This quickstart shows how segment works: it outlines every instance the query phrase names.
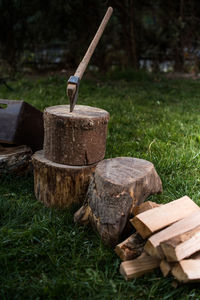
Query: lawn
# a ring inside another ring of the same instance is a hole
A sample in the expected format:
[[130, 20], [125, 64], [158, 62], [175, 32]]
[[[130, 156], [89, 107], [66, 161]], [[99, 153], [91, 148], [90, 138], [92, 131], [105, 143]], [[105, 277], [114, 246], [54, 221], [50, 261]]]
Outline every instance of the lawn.
[[[180, 285], [177, 288], [173, 287], [173, 278], [169, 277], [164, 279], [159, 270], [127, 283], [122, 277], [119, 272], [120, 261], [113, 250], [103, 245], [98, 236], [90, 227], [80, 227], [73, 223], [73, 214], [78, 207], [73, 207], [68, 210], [59, 210], [46, 208], [36, 200], [33, 191], [33, 175], [23, 176], [4, 176], [0, 177], [0, 292], [0, 299], [178, 299], [200, 299], [198, 284]], [[200, 205], [200, 81], [189, 79], [169, 79], [156, 75], [150, 75], [140, 72], [125, 71], [127, 72], [114, 72], [103, 76], [95, 74], [89, 76], [81, 82], [78, 104], [90, 105], [106, 109], [110, 114], [109, 129], [107, 143], [106, 157], [129, 156], [146, 159], [153, 162], [163, 183], [163, 194], [151, 196], [150, 199], [159, 203], [166, 203], [182, 196], [187, 195]], [[68, 101], [65, 94], [66, 86], [66, 77], [53, 75], [55, 76], [20, 77], [15, 81], [8, 83], [15, 89], [11, 92], [4, 86], [0, 86], [0, 98], [15, 99], [22, 99], [42, 110], [48, 106], [64, 104]]]

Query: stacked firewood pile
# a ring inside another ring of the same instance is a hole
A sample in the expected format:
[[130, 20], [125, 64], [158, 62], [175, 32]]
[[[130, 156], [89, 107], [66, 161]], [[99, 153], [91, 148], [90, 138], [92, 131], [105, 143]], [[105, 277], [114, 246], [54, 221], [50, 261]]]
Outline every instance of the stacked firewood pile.
[[183, 282], [200, 281], [200, 207], [193, 202], [187, 195], [179, 199], [163, 205], [159, 205], [148, 201], [134, 208], [134, 217], [130, 221], [136, 230], [136, 232], [123, 242], [116, 246], [115, 251], [123, 261], [120, 267], [120, 271], [126, 280], [129, 280], [140, 276], [157, 268], [160, 268], [164, 277], [171, 273], [178, 281]]

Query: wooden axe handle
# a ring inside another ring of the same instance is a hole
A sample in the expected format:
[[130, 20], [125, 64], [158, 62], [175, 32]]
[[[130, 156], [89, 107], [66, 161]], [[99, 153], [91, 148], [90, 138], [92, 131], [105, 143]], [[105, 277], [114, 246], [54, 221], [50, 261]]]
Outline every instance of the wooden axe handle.
[[74, 75], [75, 76], [79, 77], [81, 79], [89, 62], [96, 47], [101, 37], [108, 22], [112, 14], [113, 10], [113, 8], [111, 7], [109, 7], [94, 37], [84, 57], [80, 63]]

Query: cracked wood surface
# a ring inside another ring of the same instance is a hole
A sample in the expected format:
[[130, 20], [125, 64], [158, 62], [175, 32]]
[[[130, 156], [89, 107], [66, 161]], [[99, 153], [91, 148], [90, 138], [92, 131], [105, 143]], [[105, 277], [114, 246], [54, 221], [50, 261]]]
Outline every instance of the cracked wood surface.
[[51, 161], [61, 164], [79, 166], [92, 164], [100, 161], [104, 158], [106, 147], [107, 126], [109, 118], [109, 114], [107, 111], [98, 108], [80, 105], [76, 105], [72, 113], [70, 114], [69, 105], [60, 105], [46, 108], [44, 112], [44, 126], [45, 130], [44, 147], [44, 156]]
[[[126, 231], [133, 208], [144, 201], [149, 195], [162, 192], [162, 183], [152, 163], [145, 160], [129, 157], [118, 157], [101, 161], [96, 167], [93, 179], [90, 183], [84, 207], [79, 210], [75, 215], [75, 221], [80, 223], [86, 223], [86, 218], [84, 216], [84, 209], [89, 220], [99, 233], [104, 243], [114, 246], [119, 242], [124, 232]], [[90, 211], [88, 214], [88, 205], [90, 207]], [[84, 217], [84, 222], [82, 220]]]
[[34, 168], [34, 189], [36, 198], [47, 206], [50, 207], [57, 207], [62, 208], [70, 206], [73, 203], [78, 203], [82, 204], [84, 200], [92, 174], [95, 170], [96, 164], [88, 166], [72, 166], [60, 164], [55, 163], [45, 158], [42, 151], [38, 151], [33, 155], [32, 160]]

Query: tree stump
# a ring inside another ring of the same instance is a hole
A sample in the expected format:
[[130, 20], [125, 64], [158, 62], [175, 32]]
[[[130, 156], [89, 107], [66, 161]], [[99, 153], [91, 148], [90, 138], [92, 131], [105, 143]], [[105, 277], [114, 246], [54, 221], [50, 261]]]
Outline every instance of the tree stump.
[[77, 211], [74, 217], [75, 222], [84, 223], [90, 221], [92, 224], [98, 231], [104, 243], [114, 246], [118, 243], [123, 232], [124, 231], [132, 213], [134, 207], [144, 201], [149, 195], [162, 192], [162, 183], [152, 163], [141, 159], [126, 157], [118, 157], [101, 161], [96, 167], [93, 179], [90, 183], [84, 206]]
[[9, 146], [11, 147], [1, 145], [0, 143], [0, 174], [13, 173], [19, 173], [30, 170], [31, 168], [31, 158], [32, 152], [31, 148], [28, 147], [24, 145], [20, 146]]
[[34, 189], [36, 198], [47, 206], [50, 207], [57, 207], [62, 208], [70, 206], [73, 203], [80, 203], [82, 204], [86, 194], [91, 176], [95, 169], [96, 164], [88, 166], [72, 166], [60, 164], [55, 163], [45, 158], [42, 151], [38, 151], [32, 156], [32, 160], [34, 168]]
[[109, 113], [106, 111], [98, 108], [80, 105], [76, 105], [72, 113], [69, 111], [69, 105], [60, 105], [46, 108], [44, 114], [44, 126], [45, 130], [44, 147], [44, 156], [51, 161], [61, 164], [72, 165], [76, 166], [89, 165], [98, 162], [104, 158], [106, 145], [107, 126], [109, 118]]

